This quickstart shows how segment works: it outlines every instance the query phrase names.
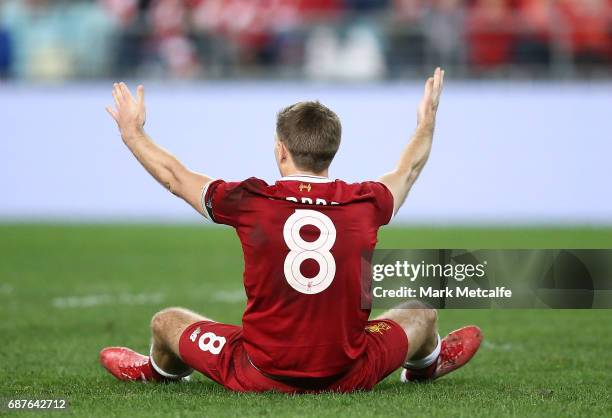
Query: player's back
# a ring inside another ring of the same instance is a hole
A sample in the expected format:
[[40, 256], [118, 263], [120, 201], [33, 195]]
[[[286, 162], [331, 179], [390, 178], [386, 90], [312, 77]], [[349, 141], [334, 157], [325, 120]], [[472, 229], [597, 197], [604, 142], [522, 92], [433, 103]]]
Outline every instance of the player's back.
[[366, 348], [364, 328], [370, 312], [361, 308], [361, 273], [362, 255], [374, 248], [379, 227], [390, 220], [393, 209], [393, 199], [386, 186], [375, 182], [348, 184], [342, 181], [309, 176], [284, 177], [272, 186], [256, 178], [232, 183], [217, 181], [211, 183], [204, 196], [207, 213], [214, 221], [235, 227], [242, 243], [245, 262], [244, 283], [248, 300], [243, 319], [243, 332], [246, 350], [252, 363], [262, 371], [271, 375], [298, 377], [323, 377], [335, 375], [347, 370]]

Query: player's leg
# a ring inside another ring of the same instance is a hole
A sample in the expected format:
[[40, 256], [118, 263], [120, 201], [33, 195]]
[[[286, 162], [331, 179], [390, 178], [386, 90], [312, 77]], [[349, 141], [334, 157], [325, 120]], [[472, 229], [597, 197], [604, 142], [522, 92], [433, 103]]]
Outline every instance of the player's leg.
[[182, 308], [173, 307], [165, 309], [155, 314], [151, 320], [152, 342], [150, 355], [152, 365], [158, 373], [165, 377], [182, 376], [188, 373], [192, 370], [189, 366], [184, 363], [180, 357], [179, 348], [180, 337], [186, 328], [194, 323], [204, 321], [210, 321], [210, 319], [189, 310]]
[[208, 319], [194, 312], [181, 308], [167, 308], [155, 314], [151, 320], [152, 342], [150, 356], [146, 356], [124, 347], [109, 347], [102, 350], [100, 354], [100, 362], [108, 371], [120, 380], [178, 380], [191, 373], [192, 369], [181, 360], [179, 352], [179, 340], [184, 330], [192, 324], [202, 321], [209, 321]]
[[406, 361], [421, 359], [427, 356], [435, 350], [438, 344], [437, 311], [418, 301], [409, 301], [401, 304], [396, 307], [385, 312], [375, 319], [388, 319], [392, 320], [401, 326], [404, 330], [409, 341], [408, 350], [406, 357]]
[[404, 330], [408, 339], [409, 345], [406, 361], [402, 375], [402, 381], [416, 381], [431, 380], [445, 375], [465, 365], [476, 353], [482, 341], [482, 334], [479, 328], [475, 326], [467, 326], [449, 333], [444, 339], [440, 339], [437, 329], [437, 312], [419, 301], [409, 301], [380, 315], [379, 319], [391, 319], [400, 325]]

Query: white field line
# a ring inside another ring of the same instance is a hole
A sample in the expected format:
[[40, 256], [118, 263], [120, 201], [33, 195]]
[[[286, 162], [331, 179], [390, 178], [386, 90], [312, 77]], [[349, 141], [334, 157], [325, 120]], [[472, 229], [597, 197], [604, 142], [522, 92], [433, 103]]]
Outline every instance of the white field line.
[[104, 305], [135, 305], [156, 304], [161, 302], [164, 298], [163, 293], [140, 293], [136, 294], [128, 293], [122, 293], [117, 295], [107, 294], [98, 294], [82, 296], [77, 296], [54, 298], [52, 304], [54, 307], [62, 309], [67, 308], [85, 308]]
[[227, 291], [217, 291], [212, 294], [212, 299], [218, 302], [231, 303], [236, 303], [246, 301], [245, 291], [242, 288], [241, 290]]
[[519, 348], [514, 345], [509, 343], [501, 344], [495, 343], [485, 340], [482, 343], [482, 347], [486, 349], [489, 349], [499, 351], [513, 351], [518, 349]]

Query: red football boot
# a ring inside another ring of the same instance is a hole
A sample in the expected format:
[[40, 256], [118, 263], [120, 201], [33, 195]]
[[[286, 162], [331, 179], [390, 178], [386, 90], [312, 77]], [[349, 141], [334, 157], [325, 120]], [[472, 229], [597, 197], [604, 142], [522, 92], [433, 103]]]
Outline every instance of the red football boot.
[[138, 353], [128, 348], [122, 347], [110, 347], [103, 349], [100, 353], [100, 364], [118, 379], [124, 381], [162, 381], [165, 379], [153, 369], [150, 363], [149, 357]]
[[477, 326], [467, 326], [449, 333], [441, 342], [440, 354], [437, 360], [431, 365], [423, 369], [414, 370], [406, 369], [402, 370], [401, 379], [402, 382], [429, 381], [439, 378], [465, 365], [477, 352], [483, 339], [481, 331]]

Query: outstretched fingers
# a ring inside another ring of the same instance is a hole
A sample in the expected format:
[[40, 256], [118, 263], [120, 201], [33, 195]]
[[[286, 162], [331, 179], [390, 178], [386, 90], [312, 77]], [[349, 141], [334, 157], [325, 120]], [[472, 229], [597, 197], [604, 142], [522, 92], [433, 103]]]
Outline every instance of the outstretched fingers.
[[134, 100], [132, 95], [129, 89], [125, 83], [124, 82], [120, 82], [119, 85], [120, 90], [125, 100], [129, 100], [133, 101]]
[[433, 92], [434, 84], [434, 79], [433, 77], [429, 77], [425, 84], [424, 99], [427, 100], [431, 98]]
[[123, 82], [113, 83], [112, 94], [115, 105], [106, 107], [106, 110], [117, 123], [119, 123], [119, 119], [125, 115], [127, 119], [134, 117], [139, 120], [139, 123], [143, 124], [145, 116], [144, 97], [144, 85], [139, 85], [134, 96], [126, 84]]
[[112, 118], [116, 121], [118, 120], [118, 115], [116, 111], [110, 106], [108, 106], [105, 108], [106, 110]]
[[114, 90], [117, 96], [122, 104], [125, 102], [126, 97], [120, 83], [115, 83], [114, 86]]
[[439, 90], [440, 86], [441, 71], [440, 67], [437, 67], [434, 73], [433, 79], [434, 77], [434, 82], [433, 89], [434, 87], [434, 92], [436, 92]]
[[119, 108], [121, 104], [121, 98], [116, 82], [113, 86], [112, 95], [115, 102], [116, 107]]
[[143, 105], [144, 103], [144, 87], [143, 85], [139, 85], [137, 88], [137, 101], [139, 105]]
[[433, 91], [432, 96], [434, 107], [438, 105], [442, 90], [443, 89], [444, 75], [445, 72], [439, 66], [435, 71], [434, 76]]

